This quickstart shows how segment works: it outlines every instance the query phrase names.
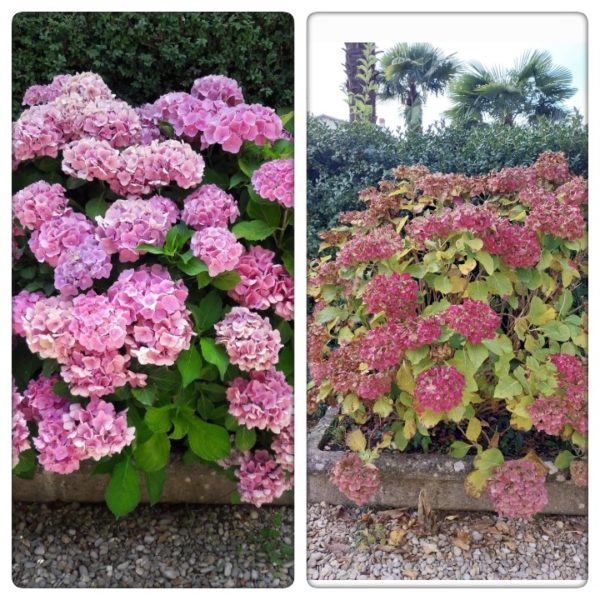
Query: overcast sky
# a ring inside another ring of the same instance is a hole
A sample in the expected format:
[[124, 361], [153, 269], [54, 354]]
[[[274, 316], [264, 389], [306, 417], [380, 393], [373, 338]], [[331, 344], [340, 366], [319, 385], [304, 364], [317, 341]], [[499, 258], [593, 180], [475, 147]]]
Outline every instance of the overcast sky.
[[[409, 14], [396, 13], [358, 15], [318, 14], [311, 17], [309, 24], [309, 111], [317, 115], [324, 114], [348, 120], [348, 110], [344, 94], [339, 87], [345, 82], [343, 65], [344, 59], [343, 42], [375, 42], [378, 49], [384, 51], [399, 42], [430, 42], [448, 54], [455, 53], [457, 58], [466, 63], [474, 60], [489, 66], [510, 67], [525, 51], [534, 49], [550, 51], [556, 65], [567, 67], [573, 75], [573, 85], [579, 91], [566, 103], [586, 115], [587, 48], [586, 41], [587, 23], [582, 15], [572, 14], [477, 15], [445, 14]], [[401, 105], [396, 101], [378, 101], [377, 116], [384, 118], [387, 126], [394, 129], [402, 124]], [[446, 96], [429, 96], [424, 111], [424, 125], [439, 120], [450, 104]]]

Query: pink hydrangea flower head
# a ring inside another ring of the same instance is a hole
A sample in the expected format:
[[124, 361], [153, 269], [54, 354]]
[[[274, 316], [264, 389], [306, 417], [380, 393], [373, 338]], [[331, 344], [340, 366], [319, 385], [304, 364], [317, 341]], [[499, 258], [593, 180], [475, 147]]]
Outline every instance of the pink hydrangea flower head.
[[504, 263], [508, 266], [516, 268], [529, 268], [534, 266], [539, 262], [541, 255], [541, 247], [537, 233], [529, 227], [511, 223], [506, 219], [501, 219], [483, 238], [484, 244], [483, 249], [491, 253], [500, 255]]
[[367, 363], [368, 368], [380, 371], [384, 371], [398, 364], [405, 350], [404, 344], [402, 342], [401, 330], [395, 323], [389, 323], [374, 328], [361, 337], [360, 356], [361, 360]]
[[382, 395], [389, 394], [391, 390], [392, 376], [390, 372], [382, 372], [378, 373], [361, 374], [359, 384], [357, 389], [357, 393], [360, 398], [367, 400], [376, 400], [382, 396]]
[[349, 266], [372, 261], [379, 261], [388, 259], [404, 248], [404, 244], [403, 240], [396, 232], [392, 225], [385, 225], [367, 233], [357, 235], [344, 245], [339, 252], [337, 258], [337, 263], [342, 266]]
[[13, 160], [15, 165], [27, 160], [42, 156], [56, 157], [67, 141], [62, 124], [62, 115], [60, 110], [52, 105], [40, 105], [27, 109], [22, 113], [17, 121], [13, 123], [12, 136], [12, 144]]
[[421, 372], [416, 378], [414, 395], [416, 407], [418, 411], [430, 410], [434, 412], [446, 412], [461, 404], [463, 392], [465, 387], [465, 378], [454, 366], [438, 365]]
[[228, 294], [233, 300], [246, 307], [255, 310], [266, 310], [272, 306], [275, 307], [276, 313], [286, 319], [293, 318], [293, 281], [283, 266], [273, 262], [274, 252], [257, 245], [252, 247], [241, 256], [235, 270], [240, 276], [240, 281]]
[[66, 249], [75, 249], [85, 243], [86, 239], [94, 234], [95, 225], [83, 214], [68, 209], [61, 215], [53, 218], [41, 225], [40, 229], [33, 232], [29, 241], [29, 245], [34, 255], [39, 262], [45, 262], [55, 268], [58, 264], [60, 256]]
[[82, 72], [64, 78], [61, 93], [60, 95], [73, 96], [79, 97], [87, 101], [91, 101], [98, 98], [105, 99], [111, 99], [115, 97], [110, 89], [100, 76], [91, 72]]
[[267, 370], [274, 366], [279, 360], [279, 352], [282, 347], [280, 334], [278, 330], [273, 330], [268, 319], [264, 318], [244, 307], [234, 307], [222, 320], [214, 325], [217, 336], [216, 341], [224, 346], [232, 364], [237, 365], [242, 371], [262, 371]]
[[43, 293], [39, 292], [30, 292], [23, 290], [15, 295], [12, 300], [12, 329], [13, 335], [25, 336], [25, 330], [23, 324], [23, 319], [28, 309], [32, 307], [40, 300], [45, 297]]
[[293, 390], [286, 381], [283, 373], [273, 369], [263, 371], [251, 372], [249, 380], [238, 377], [231, 381], [227, 390], [227, 398], [229, 402], [229, 413], [235, 417], [239, 423], [249, 428], [266, 429], [279, 434], [282, 429], [290, 425], [293, 399]]
[[442, 315], [442, 319], [450, 328], [466, 337], [471, 344], [478, 344], [484, 339], [494, 339], [496, 331], [500, 324], [500, 317], [486, 302], [473, 300], [469, 299], [465, 299], [462, 304], [451, 305]]
[[141, 387], [145, 385], [146, 375], [129, 371], [130, 357], [126, 355], [120, 354], [118, 350], [112, 350], [101, 353], [97, 353], [76, 349], [71, 351], [68, 359], [63, 362], [60, 373], [64, 381], [68, 383], [72, 394], [91, 398], [104, 396], [114, 393], [116, 389], [128, 384], [132, 387]]
[[81, 461], [84, 457], [83, 452], [72, 443], [72, 432], [75, 428], [76, 424], [65, 406], [63, 410], [54, 411], [43, 418], [38, 425], [38, 435], [32, 440], [38, 453], [38, 461], [44, 470], [61, 474], [69, 474], [79, 469]]
[[89, 235], [82, 240], [80, 245], [67, 248], [60, 255], [54, 273], [54, 286], [65, 296], [73, 296], [80, 290], [90, 289], [94, 280], [108, 278], [112, 269], [112, 266], [109, 255], [94, 236]]
[[286, 471], [291, 474], [294, 470], [294, 431], [293, 424], [291, 421], [290, 424], [282, 429], [279, 434], [274, 436], [271, 445], [271, 449], [274, 453], [276, 462]]
[[201, 100], [219, 101], [224, 103], [228, 106], [234, 106], [244, 102], [243, 94], [236, 80], [220, 75], [208, 75], [194, 81], [191, 91], [192, 96]]
[[265, 199], [277, 202], [285, 208], [292, 208], [294, 203], [294, 163], [293, 159], [276, 159], [263, 164], [253, 172], [251, 180], [252, 184], [258, 195]]
[[356, 453], [348, 453], [335, 464], [332, 469], [330, 474], [330, 478], [333, 484], [348, 498], [358, 505], [366, 504], [375, 494], [379, 490], [380, 484], [380, 473], [378, 468], [374, 465], [364, 463]]
[[232, 153], [238, 153], [244, 141], [251, 141], [260, 146], [278, 139], [281, 135], [283, 128], [281, 120], [273, 109], [257, 104], [239, 104], [235, 106], [223, 108], [209, 121], [203, 133], [203, 140], [207, 145], [218, 144], [226, 151]]
[[26, 420], [22, 410], [22, 404], [23, 400], [16, 387], [13, 380], [12, 397], [12, 466], [14, 467], [18, 464], [20, 453], [30, 448], [31, 444], [29, 440], [29, 431]]
[[194, 233], [190, 241], [190, 247], [194, 256], [206, 263], [210, 277], [214, 277], [226, 271], [230, 271], [236, 268], [244, 251], [243, 245], [238, 242], [234, 234], [227, 229], [222, 227], [208, 227]]
[[254, 452], [247, 452], [241, 457], [239, 469], [234, 472], [238, 480], [238, 488], [242, 501], [250, 503], [258, 507], [271, 502], [282, 495], [289, 487], [284, 470], [275, 460], [272, 454], [266, 450], [258, 450]]
[[226, 104], [218, 100], [198, 99], [184, 92], [172, 92], [158, 98], [153, 105], [154, 122], [165, 121], [172, 125], [174, 131], [177, 136], [192, 140], [205, 130], [208, 124]]
[[63, 153], [62, 169], [65, 174], [83, 180], [90, 181], [97, 179], [110, 183], [114, 180], [119, 172], [124, 168], [118, 150], [112, 147], [108, 141], [88, 138], [72, 141], [65, 146]]
[[102, 354], [112, 350], [117, 350], [124, 345], [129, 320], [127, 311], [110, 301], [109, 296], [90, 291], [85, 294], [77, 296], [72, 300], [72, 307], [68, 327], [76, 342], [87, 351]]
[[59, 375], [53, 375], [48, 377], [41, 374], [37, 378], [30, 381], [27, 386], [23, 394], [23, 412], [27, 421], [34, 421], [38, 422], [57, 411], [62, 411], [68, 405], [68, 401], [54, 392], [53, 386], [60, 381]]
[[493, 171], [487, 178], [486, 184], [489, 191], [493, 194], [507, 194], [521, 191], [522, 190], [537, 185], [537, 178], [535, 170], [530, 167], [521, 166], [504, 168], [497, 172]]
[[487, 483], [487, 492], [494, 507], [500, 516], [511, 518], [529, 518], [541, 511], [548, 501], [548, 496], [545, 484], [545, 475], [540, 466], [528, 459], [507, 461], [495, 468]]
[[156, 246], [163, 246], [168, 231], [177, 221], [179, 217], [179, 211], [176, 204], [168, 198], [157, 195], [146, 200], [137, 198], [119, 199], [112, 203], [103, 217], [96, 217], [97, 224], [96, 235], [102, 246], [109, 254], [118, 253], [120, 262], [133, 262], [146, 252], [135, 249], [141, 244], [148, 244]]
[[376, 276], [368, 283], [363, 296], [363, 301], [372, 315], [383, 311], [389, 320], [403, 320], [412, 318], [416, 315], [417, 303], [417, 296], [419, 289], [418, 283], [407, 273], [394, 273], [389, 275], [381, 274]]
[[141, 132], [140, 143], [144, 145], [148, 145], [155, 140], [161, 140], [163, 136], [155, 120], [155, 108], [153, 104], [147, 103], [133, 109], [137, 113], [141, 128]]
[[581, 209], [577, 206], [563, 203], [553, 197], [545, 202], [537, 204], [531, 211], [527, 217], [525, 222], [527, 227], [533, 231], [538, 231], [551, 234], [559, 238], [574, 241], [584, 236], [586, 231], [586, 223]]
[[586, 180], [582, 177], [574, 177], [556, 189], [555, 192], [556, 197], [563, 203], [574, 206], [582, 206], [588, 202], [588, 185]]
[[21, 319], [26, 341], [31, 352], [39, 354], [41, 358], [52, 358], [63, 362], [71, 351], [74, 341], [68, 330], [68, 325], [72, 304], [68, 299], [58, 296], [42, 298], [26, 310]]
[[135, 428], [127, 426], [127, 410], [117, 413], [113, 404], [94, 397], [85, 408], [78, 404], [71, 405], [69, 413], [76, 426], [71, 439], [73, 445], [82, 452], [84, 459], [93, 459], [97, 461], [106, 456], [111, 456], [120, 452], [132, 443], [135, 437]]
[[125, 102], [118, 100], [102, 98], [96, 98], [84, 104], [76, 113], [73, 123], [74, 138], [91, 138], [99, 140], [106, 140], [113, 148], [120, 148], [141, 142], [142, 128], [139, 117], [135, 110]]
[[569, 467], [572, 482], [579, 487], [588, 487], [588, 465], [587, 461], [583, 460], [572, 460]]
[[70, 75], [58, 75], [53, 78], [52, 83], [45, 85], [31, 85], [26, 91], [22, 103], [24, 105], [32, 106], [50, 103], [62, 94], [66, 83], [71, 77]]
[[225, 228], [236, 220], [240, 214], [238, 206], [234, 197], [213, 184], [206, 184], [201, 186], [185, 198], [182, 219], [186, 224], [195, 229], [200, 230], [209, 227], [218, 227]]
[[12, 199], [13, 211], [13, 215], [18, 219], [22, 226], [30, 230], [36, 230], [40, 228], [42, 224], [51, 219], [62, 215], [67, 208], [67, 198], [64, 196], [66, 191], [61, 184], [50, 184], [44, 181], [39, 181], [24, 188], [15, 194]]
[[527, 408], [534, 427], [538, 430], [546, 433], [550, 435], [560, 435], [561, 432], [568, 420], [568, 407], [566, 402], [559, 396], [540, 396]]

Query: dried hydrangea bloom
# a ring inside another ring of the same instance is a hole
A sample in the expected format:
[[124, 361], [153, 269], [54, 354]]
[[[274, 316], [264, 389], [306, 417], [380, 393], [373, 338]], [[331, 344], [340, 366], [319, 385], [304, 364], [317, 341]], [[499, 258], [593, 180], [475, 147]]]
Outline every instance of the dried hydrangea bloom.
[[194, 233], [190, 241], [190, 247], [193, 254], [207, 265], [209, 276], [214, 277], [226, 271], [231, 271], [235, 269], [244, 251], [243, 245], [238, 242], [234, 234], [227, 229], [222, 227], [209, 227]]
[[271, 449], [274, 453], [275, 457], [275, 462], [281, 466], [286, 471], [291, 474], [294, 470], [294, 429], [293, 424], [291, 421], [290, 424], [282, 429], [279, 434], [274, 436], [271, 445]]
[[30, 237], [29, 244], [31, 250], [38, 261], [47, 263], [53, 267], [57, 266], [60, 256], [65, 250], [77, 248], [83, 244], [88, 237], [93, 236], [95, 227], [91, 221], [83, 214], [67, 209], [64, 213], [43, 223], [39, 229], [34, 231]]
[[103, 217], [96, 217], [97, 224], [96, 235], [102, 246], [109, 254], [118, 253], [120, 262], [133, 262], [146, 252], [135, 249], [141, 244], [147, 244], [161, 247], [163, 245], [168, 231], [177, 221], [179, 217], [179, 210], [173, 200], [157, 195], [147, 199], [132, 198], [128, 199], [119, 199], [111, 204]]
[[529, 518], [542, 510], [549, 500], [545, 484], [545, 474], [541, 466], [528, 459], [506, 461], [494, 469], [488, 481], [486, 491], [499, 516], [511, 518]]
[[214, 326], [217, 335], [216, 342], [224, 346], [232, 364], [237, 365], [242, 371], [261, 371], [269, 369], [279, 361], [279, 351], [283, 348], [279, 331], [273, 329], [268, 319], [264, 318], [244, 307], [234, 307], [223, 319]]
[[13, 335], [25, 336], [25, 330], [23, 324], [23, 318], [29, 308], [34, 306], [39, 300], [45, 297], [43, 293], [39, 292], [30, 292], [26, 290], [23, 290], [15, 295], [12, 300], [12, 331]]
[[420, 372], [415, 381], [415, 407], [419, 411], [430, 410], [434, 412], [446, 412], [461, 404], [463, 392], [465, 388], [465, 377], [455, 367], [446, 365], [438, 365]]
[[567, 422], [568, 418], [568, 406], [564, 399], [559, 396], [539, 396], [528, 408], [528, 412], [534, 427], [539, 430], [551, 435], [559, 435]]
[[566, 182], [570, 177], [570, 173], [568, 163], [563, 152], [546, 151], [540, 154], [538, 158], [532, 167], [537, 176], [544, 179], [549, 182], [560, 185]]
[[67, 141], [62, 124], [62, 113], [58, 108], [52, 105], [40, 105], [27, 109], [22, 113], [17, 121], [13, 123], [12, 136], [12, 143], [13, 163], [16, 168], [20, 162], [43, 156], [56, 157]]
[[462, 304], [458, 304], [452, 305], [444, 311], [441, 317], [448, 326], [455, 331], [466, 337], [471, 344], [477, 344], [486, 339], [494, 339], [497, 328], [500, 326], [500, 316], [485, 302], [465, 299]]
[[393, 273], [389, 275], [385, 274], [377, 275], [367, 284], [363, 297], [363, 301], [372, 315], [383, 311], [389, 320], [403, 320], [416, 317], [417, 301], [417, 296], [419, 289], [418, 283], [407, 273]]
[[570, 470], [571, 480], [579, 487], [588, 487], [588, 465], [587, 461], [583, 460], [572, 460], [570, 464]]
[[53, 388], [60, 380], [59, 375], [53, 375], [48, 377], [41, 374], [36, 378], [29, 382], [23, 394], [23, 400], [22, 409], [26, 420], [38, 422], [58, 410], [62, 410], [68, 403], [68, 401], [54, 392]]
[[282, 373], [274, 369], [257, 372], [250, 372], [248, 380], [238, 377], [231, 381], [227, 390], [227, 398], [229, 402], [229, 413], [235, 417], [238, 423], [249, 428], [266, 429], [278, 434], [290, 424], [293, 398], [293, 391]]
[[586, 223], [581, 209], [577, 206], [565, 204], [554, 198], [553, 199], [540, 203], [533, 208], [527, 217], [525, 223], [533, 231], [539, 231], [544, 233], [548, 233], [556, 237], [572, 241], [581, 238], [586, 233]]
[[273, 109], [257, 104], [239, 104], [233, 107], [222, 108], [209, 122], [203, 133], [203, 140], [207, 145], [220, 144], [223, 150], [232, 153], [238, 153], [244, 141], [253, 141], [257, 146], [277, 140], [281, 135], [283, 128], [281, 120]]
[[348, 453], [333, 466], [330, 475], [330, 479], [335, 486], [347, 497], [358, 505], [362, 505], [368, 502], [380, 488], [380, 473], [378, 468], [374, 465], [364, 463], [356, 453]]
[[12, 200], [13, 212], [13, 216], [16, 217], [22, 226], [30, 230], [37, 230], [47, 221], [55, 217], [61, 216], [67, 208], [67, 199], [65, 195], [66, 190], [61, 184], [51, 184], [45, 181], [38, 181], [24, 188], [15, 194]]
[[219, 101], [223, 102], [228, 106], [234, 106], [244, 102], [243, 94], [236, 80], [220, 75], [208, 75], [195, 80], [191, 90], [191, 95], [196, 98], [203, 100]]
[[537, 175], [532, 167], [518, 166], [505, 168], [498, 171], [494, 171], [487, 177], [486, 186], [490, 193], [495, 194], [508, 194], [521, 191], [522, 190], [537, 185]]
[[12, 467], [18, 465], [20, 453], [30, 448], [31, 444], [29, 440], [29, 431], [25, 417], [22, 410], [22, 397], [17, 390], [13, 379], [12, 398]]
[[385, 394], [389, 394], [391, 390], [392, 376], [392, 372], [379, 372], [377, 373], [361, 374], [357, 391], [359, 397], [366, 400], [376, 400]]
[[196, 230], [200, 230], [209, 227], [219, 227], [226, 228], [229, 224], [234, 222], [240, 215], [239, 209], [235, 198], [214, 184], [205, 184], [184, 198], [184, 206], [182, 214], [182, 220], [188, 225]]
[[285, 208], [292, 208], [294, 203], [294, 163], [293, 159], [276, 159], [263, 164], [253, 172], [251, 180], [252, 184], [258, 195], [265, 199], [277, 202]]
[[238, 489], [242, 502], [250, 503], [258, 507], [271, 502], [282, 495], [289, 487], [284, 470], [275, 461], [273, 455], [266, 450], [258, 450], [254, 452], [247, 452], [241, 457], [239, 469], [234, 472], [238, 480]]
[[554, 193], [559, 200], [564, 203], [573, 206], [581, 206], [588, 202], [588, 182], [582, 177], [574, 177], [557, 188]]
[[72, 296], [78, 293], [78, 290], [87, 290], [93, 285], [94, 280], [108, 278], [112, 269], [110, 257], [94, 236], [89, 235], [82, 240], [79, 246], [69, 247], [61, 252], [54, 273], [54, 286], [65, 296]]
[[[228, 292], [229, 297], [241, 305], [254, 310], [266, 310], [274, 306], [277, 313], [284, 318], [293, 316], [293, 282], [283, 266], [273, 262], [275, 253], [258, 245], [252, 247], [241, 256], [235, 270], [240, 276], [240, 281], [233, 289]], [[291, 308], [287, 306], [286, 302], [291, 302]]]
[[360, 234], [351, 239], [339, 252], [337, 258], [338, 265], [345, 266], [349, 266], [372, 261], [379, 261], [388, 259], [404, 248], [404, 242], [391, 225], [386, 225], [365, 234]]

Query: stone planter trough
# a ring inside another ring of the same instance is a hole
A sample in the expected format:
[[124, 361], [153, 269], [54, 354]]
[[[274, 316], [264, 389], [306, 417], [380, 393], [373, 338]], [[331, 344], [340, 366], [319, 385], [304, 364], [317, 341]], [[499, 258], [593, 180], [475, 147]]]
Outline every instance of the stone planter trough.
[[[381, 471], [382, 487], [369, 503], [376, 506], [403, 507], [416, 507], [420, 491], [425, 489], [433, 509], [452, 511], [462, 510], [475, 511], [488, 511], [493, 509], [485, 494], [479, 499], [469, 498], [464, 491], [464, 479], [471, 470], [472, 458], [455, 459], [446, 455], [385, 453], [375, 462]], [[325, 451], [321, 449], [323, 436], [337, 415], [336, 409], [330, 409], [308, 436], [308, 499], [310, 503], [352, 504], [329, 480], [329, 470], [345, 453], [338, 451]], [[549, 475], [546, 484], [550, 500], [542, 512], [552, 514], [587, 515], [587, 489], [578, 487], [570, 481], [561, 480], [561, 476]]]

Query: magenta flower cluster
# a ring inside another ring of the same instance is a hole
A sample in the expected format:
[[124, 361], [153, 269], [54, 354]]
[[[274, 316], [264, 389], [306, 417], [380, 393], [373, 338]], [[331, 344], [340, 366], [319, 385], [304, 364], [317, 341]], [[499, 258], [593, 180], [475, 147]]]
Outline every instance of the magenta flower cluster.
[[252, 247], [241, 256], [236, 267], [236, 271], [240, 276], [240, 282], [227, 294], [242, 306], [255, 310], [266, 310], [273, 307], [276, 314], [287, 320], [292, 320], [294, 309], [293, 280], [283, 266], [273, 262], [275, 253], [258, 245]]
[[276, 159], [263, 164], [253, 172], [251, 180], [252, 184], [258, 195], [265, 199], [277, 202], [285, 208], [292, 208], [294, 203], [294, 161], [291, 159]]
[[371, 314], [383, 312], [388, 320], [404, 320], [416, 317], [417, 303], [417, 297], [419, 289], [418, 283], [406, 273], [393, 273], [389, 275], [377, 275], [368, 283], [363, 296], [363, 301]]
[[335, 464], [332, 469], [330, 474], [330, 478], [333, 484], [337, 486], [342, 493], [358, 505], [362, 505], [369, 501], [379, 489], [380, 485], [380, 473], [378, 468], [372, 464], [365, 464], [357, 454], [353, 453], [348, 453]]
[[379, 261], [388, 259], [404, 248], [404, 242], [391, 225], [385, 225], [367, 233], [358, 235], [352, 239], [339, 251], [336, 262], [341, 266], [348, 266], [371, 261]]
[[487, 492], [494, 507], [500, 516], [511, 518], [530, 518], [544, 507], [548, 501], [548, 496], [545, 484], [545, 476], [541, 466], [528, 459], [506, 461], [494, 469], [487, 483]]
[[96, 236], [105, 251], [109, 254], [118, 253], [120, 262], [133, 262], [146, 252], [135, 249], [141, 244], [147, 244], [161, 247], [163, 245], [168, 231], [177, 221], [179, 217], [179, 210], [173, 200], [157, 195], [148, 199], [131, 198], [127, 199], [119, 199], [111, 204], [103, 217], [96, 217], [97, 223]]
[[446, 412], [461, 404], [463, 392], [465, 388], [465, 376], [453, 366], [445, 365], [437, 365], [419, 373], [415, 382], [415, 406], [418, 411], [430, 410], [434, 412]]
[[215, 227], [226, 228], [238, 218], [240, 214], [235, 198], [214, 184], [205, 184], [184, 198], [184, 206], [181, 220], [191, 227], [197, 230], [201, 230], [208, 227]]
[[500, 324], [500, 316], [485, 302], [465, 299], [461, 305], [455, 304], [446, 309], [441, 316], [443, 320], [450, 328], [466, 337], [471, 344], [478, 344], [484, 339], [491, 339], [495, 337], [495, 333]]

